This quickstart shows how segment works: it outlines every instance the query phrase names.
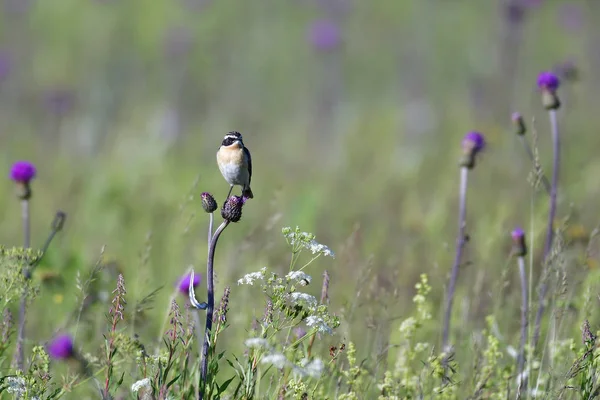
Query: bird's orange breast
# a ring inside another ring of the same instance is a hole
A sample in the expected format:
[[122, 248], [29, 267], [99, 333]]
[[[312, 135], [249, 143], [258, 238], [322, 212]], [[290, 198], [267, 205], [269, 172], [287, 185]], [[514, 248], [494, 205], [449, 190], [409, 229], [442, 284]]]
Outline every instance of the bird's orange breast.
[[228, 147], [222, 147], [219, 151], [217, 155], [218, 161], [221, 163], [228, 164], [232, 163], [238, 165], [246, 165], [246, 160], [245, 160], [243, 148], [237, 145], [233, 145]]

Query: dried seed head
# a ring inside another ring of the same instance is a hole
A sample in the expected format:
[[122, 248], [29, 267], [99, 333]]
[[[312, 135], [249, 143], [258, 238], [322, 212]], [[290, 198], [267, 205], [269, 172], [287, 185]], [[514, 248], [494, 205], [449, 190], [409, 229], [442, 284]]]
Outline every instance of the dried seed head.
[[224, 219], [230, 222], [237, 222], [241, 220], [242, 214], [242, 209], [245, 202], [245, 199], [239, 196], [234, 196], [229, 197], [225, 202], [221, 210], [221, 214]]
[[217, 322], [218, 321], [222, 323], [226, 322], [230, 292], [230, 287], [228, 286], [224, 289], [224, 293], [222, 298], [221, 299], [220, 304], [213, 318], [213, 322]]
[[582, 340], [584, 345], [589, 348], [593, 347], [595, 343], [596, 337], [592, 331], [591, 330], [590, 325], [588, 320], [586, 319], [583, 324], [581, 330], [582, 328]]
[[217, 210], [218, 206], [214, 198], [211, 194], [207, 192], [203, 192], [201, 195], [202, 206], [205, 212], [209, 213], [213, 213], [216, 209]]

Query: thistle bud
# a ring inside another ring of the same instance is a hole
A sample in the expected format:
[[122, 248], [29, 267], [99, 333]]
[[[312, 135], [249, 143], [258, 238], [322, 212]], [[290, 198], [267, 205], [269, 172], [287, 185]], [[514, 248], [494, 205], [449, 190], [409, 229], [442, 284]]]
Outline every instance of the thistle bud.
[[482, 134], [478, 132], [473, 131], [466, 134], [462, 142], [463, 155], [459, 163], [460, 167], [465, 167], [469, 169], [473, 168], [475, 164], [475, 158], [478, 153], [485, 147], [485, 142], [484, 138]]
[[211, 194], [207, 192], [203, 192], [201, 195], [202, 206], [205, 212], [209, 213], [213, 213], [218, 207], [216, 202], [214, 198]]
[[237, 222], [241, 219], [242, 215], [242, 208], [245, 202], [245, 199], [239, 196], [232, 195], [228, 198], [223, 205], [221, 212], [222, 217], [226, 220], [230, 222]]
[[527, 254], [527, 249], [525, 239], [525, 232], [519, 227], [518, 227], [512, 231], [511, 235], [513, 243], [513, 251], [517, 256], [522, 257]]
[[65, 213], [61, 211], [57, 211], [51, 225], [51, 229], [56, 232], [58, 232], [62, 230], [63, 229], [66, 218], [66, 213]]
[[516, 112], [512, 114], [511, 119], [513, 124], [514, 130], [515, 133], [519, 136], [523, 136], [526, 132], [526, 128], [524, 120], [521, 114], [517, 112]]

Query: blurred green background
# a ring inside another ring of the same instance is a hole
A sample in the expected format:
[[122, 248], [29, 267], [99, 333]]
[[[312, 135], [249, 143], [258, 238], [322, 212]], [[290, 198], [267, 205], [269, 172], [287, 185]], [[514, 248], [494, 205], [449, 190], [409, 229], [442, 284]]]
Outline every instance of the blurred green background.
[[[280, 228], [298, 225], [336, 252], [336, 260], [321, 259], [308, 270], [315, 280], [309, 291], [318, 295], [322, 270], [329, 271], [331, 306], [343, 319], [337, 341], [354, 340], [363, 354], [384, 351], [398, 320], [409, 311], [419, 273], [429, 273], [435, 303], [441, 305], [453, 256], [456, 230], [460, 140], [470, 129], [484, 132], [489, 144], [470, 177], [467, 230], [470, 236], [454, 314], [468, 337], [469, 327], [481, 327], [499, 295], [506, 296], [504, 334], [516, 336], [519, 308], [512, 293], [517, 274], [509, 258], [510, 232], [517, 224], [533, 230], [533, 253], [540, 255], [548, 197], [533, 191], [526, 178], [532, 167], [511, 128], [510, 113], [520, 110], [531, 129], [534, 117], [543, 168], [549, 172], [551, 153], [548, 122], [535, 87], [537, 72], [551, 69], [562, 75], [560, 123], [564, 142], [558, 217], [570, 214], [575, 238], [582, 241], [598, 221], [599, 123], [598, 104], [600, 60], [600, 3], [589, 1], [371, 0], [367, 1], [315, 0], [202, 1], [198, 0], [3, 0], [0, 16], [0, 163], [7, 173], [14, 160], [27, 159], [39, 167], [32, 198], [33, 244], [41, 247], [56, 209], [68, 213], [65, 231], [58, 236], [36, 277], [44, 285], [29, 314], [28, 335], [31, 344], [47, 339], [77, 305], [78, 282], [86, 279], [96, 262], [116, 266], [124, 273], [130, 306], [161, 285], [149, 322], [140, 326], [140, 336], [156, 338], [174, 284], [190, 265], [205, 273], [207, 217], [201, 209], [199, 193], [209, 190], [221, 204], [228, 189], [216, 166], [215, 153], [226, 131], [240, 130], [253, 156], [253, 199], [246, 204], [242, 221], [228, 228], [217, 252], [217, 294], [231, 284], [231, 346], [240, 348], [253, 315], [260, 315], [264, 306], [255, 289], [236, 285], [237, 278], [265, 266], [284, 273], [290, 260]], [[9, 178], [0, 181], [0, 243], [10, 246], [22, 243], [19, 205]], [[109, 267], [103, 271], [108, 294], [116, 283]], [[596, 265], [593, 261], [574, 260], [574, 273]], [[431, 329], [431, 340], [439, 341], [439, 330]]]

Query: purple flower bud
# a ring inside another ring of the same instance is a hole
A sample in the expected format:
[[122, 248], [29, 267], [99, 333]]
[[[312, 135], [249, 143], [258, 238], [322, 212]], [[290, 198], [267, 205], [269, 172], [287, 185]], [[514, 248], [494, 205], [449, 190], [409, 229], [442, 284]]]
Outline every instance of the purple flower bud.
[[224, 219], [231, 222], [237, 222], [241, 219], [242, 213], [242, 208], [247, 198], [233, 195], [228, 198], [225, 202], [221, 210], [221, 214]]
[[465, 168], [470, 169], [474, 168], [475, 164], [475, 156], [481, 151], [485, 148], [485, 140], [482, 134], [475, 131], [473, 131], [466, 134], [462, 141], [463, 155], [459, 163], [460, 166]]
[[[180, 292], [185, 295], [187, 296], [188, 295], [189, 287], [190, 283], [191, 273], [188, 273], [180, 278], [177, 285]], [[195, 288], [200, 284], [201, 280], [201, 275], [199, 274], [194, 273], [193, 287]]]
[[16, 182], [23, 183], [29, 183], [36, 175], [36, 169], [34, 165], [30, 162], [26, 161], [17, 161], [12, 165], [10, 173], [10, 179]]
[[544, 71], [538, 75], [537, 84], [540, 89], [546, 91], [554, 92], [559, 88], [560, 84], [559, 78], [553, 73], [548, 71]]
[[309, 40], [316, 50], [325, 52], [335, 50], [339, 45], [341, 41], [341, 34], [337, 23], [329, 19], [318, 19], [313, 22], [309, 28]]
[[521, 240], [524, 238], [525, 234], [525, 232], [520, 227], [516, 227], [511, 233], [511, 236], [513, 240]]
[[480, 132], [474, 131], [470, 131], [472, 132], [467, 133], [463, 139], [462, 144], [463, 148], [468, 148], [477, 153], [484, 149], [486, 144], [484, 137]]
[[511, 233], [513, 244], [513, 251], [517, 256], [522, 257], [527, 254], [527, 248], [525, 240], [525, 232], [520, 227], [516, 227]]
[[61, 360], [67, 359], [72, 357], [75, 355], [74, 346], [73, 340], [71, 336], [67, 334], [63, 334], [54, 338], [47, 346], [47, 350], [50, 357], [54, 359]]
[[209, 213], [213, 213], [218, 207], [218, 206], [214, 198], [211, 194], [207, 192], [202, 192], [201, 197], [202, 206], [205, 212]]
[[517, 112], [516, 112], [511, 115], [511, 120], [515, 129], [515, 133], [520, 136], [524, 135], [526, 132], [526, 128], [524, 120], [521, 114]]

